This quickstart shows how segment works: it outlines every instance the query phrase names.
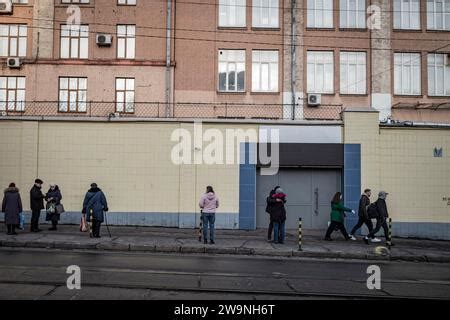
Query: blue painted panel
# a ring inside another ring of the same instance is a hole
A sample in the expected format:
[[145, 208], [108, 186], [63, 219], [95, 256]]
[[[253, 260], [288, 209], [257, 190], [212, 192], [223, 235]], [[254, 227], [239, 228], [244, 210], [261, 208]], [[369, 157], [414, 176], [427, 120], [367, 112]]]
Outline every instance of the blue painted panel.
[[246, 163], [240, 164], [239, 177], [239, 228], [244, 229], [251, 230], [256, 228], [256, 155], [256, 144], [252, 143], [241, 143], [240, 149], [245, 157]]

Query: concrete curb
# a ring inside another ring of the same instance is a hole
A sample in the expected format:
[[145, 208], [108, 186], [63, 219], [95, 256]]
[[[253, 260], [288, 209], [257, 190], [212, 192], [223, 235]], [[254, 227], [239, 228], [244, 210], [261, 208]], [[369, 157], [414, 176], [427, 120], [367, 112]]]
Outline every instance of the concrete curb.
[[403, 255], [399, 254], [383, 255], [377, 255], [370, 253], [358, 253], [312, 251], [282, 250], [273, 250], [261, 248], [231, 247], [220, 247], [208, 245], [188, 246], [179, 245], [137, 244], [110, 242], [91, 243], [67, 242], [21, 241], [4, 240], [0, 242], [0, 247], [5, 247], [16, 248], [20, 247], [25, 248], [40, 248], [53, 249], [72, 250], [76, 249], [85, 250], [115, 251], [130, 252], [149, 252], [195, 254], [195, 253], [206, 254], [218, 254], [279, 257], [318, 258], [325, 259], [339, 259], [396, 261], [420, 262], [439, 263], [450, 263], [450, 256], [440, 256], [435, 254], [425, 255]]

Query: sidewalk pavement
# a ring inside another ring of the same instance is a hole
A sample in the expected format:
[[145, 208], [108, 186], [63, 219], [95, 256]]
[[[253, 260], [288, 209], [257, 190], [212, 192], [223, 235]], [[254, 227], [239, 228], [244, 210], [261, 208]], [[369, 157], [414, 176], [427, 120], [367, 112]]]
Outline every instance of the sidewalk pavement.
[[266, 238], [266, 230], [245, 231], [241, 230], [216, 230], [216, 245], [206, 244], [198, 241], [198, 230], [188, 229], [153, 227], [109, 227], [113, 237], [109, 238], [106, 227], [102, 225], [102, 239], [91, 239], [88, 232], [80, 232], [77, 225], [63, 225], [58, 227], [58, 231], [48, 231], [48, 225], [40, 225], [44, 231], [37, 233], [30, 233], [27, 229], [23, 231], [19, 230], [17, 236], [7, 236], [5, 225], [0, 224], [0, 246], [5, 247], [15, 247], [38, 248], [105, 250], [140, 252], [193, 253], [246, 255], [284, 257], [334, 258], [341, 259], [392, 260], [450, 263], [450, 241], [445, 241], [393, 238], [395, 245], [390, 252], [377, 253], [376, 247], [385, 246], [384, 241], [378, 244], [366, 245], [360, 236], [357, 241], [345, 241], [341, 234], [334, 233], [333, 241], [323, 241], [323, 231], [303, 231], [302, 251], [298, 251], [298, 241], [296, 233], [292, 231], [287, 233], [285, 245], [269, 243]]

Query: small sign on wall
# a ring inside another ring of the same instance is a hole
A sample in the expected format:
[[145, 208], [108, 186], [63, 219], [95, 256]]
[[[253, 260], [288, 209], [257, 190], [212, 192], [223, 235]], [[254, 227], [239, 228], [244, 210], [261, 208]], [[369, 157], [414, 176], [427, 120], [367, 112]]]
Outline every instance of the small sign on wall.
[[445, 197], [444, 196], [443, 201], [446, 201], [448, 206], [450, 206], [450, 197]]

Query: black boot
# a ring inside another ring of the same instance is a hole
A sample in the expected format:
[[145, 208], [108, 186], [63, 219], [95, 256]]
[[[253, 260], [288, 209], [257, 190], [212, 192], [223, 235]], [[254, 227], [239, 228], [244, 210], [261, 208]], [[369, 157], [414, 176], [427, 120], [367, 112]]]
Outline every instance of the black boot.
[[57, 229], [57, 223], [53, 222], [52, 221], [52, 226], [50, 229], [49, 227], [49, 231], [56, 231]]
[[16, 226], [15, 225], [11, 225], [11, 235], [17, 235], [16, 231], [15, 230]]
[[7, 235], [11, 235], [12, 233], [11, 234], [12, 226], [13, 225], [7, 224], [7, 225]]

